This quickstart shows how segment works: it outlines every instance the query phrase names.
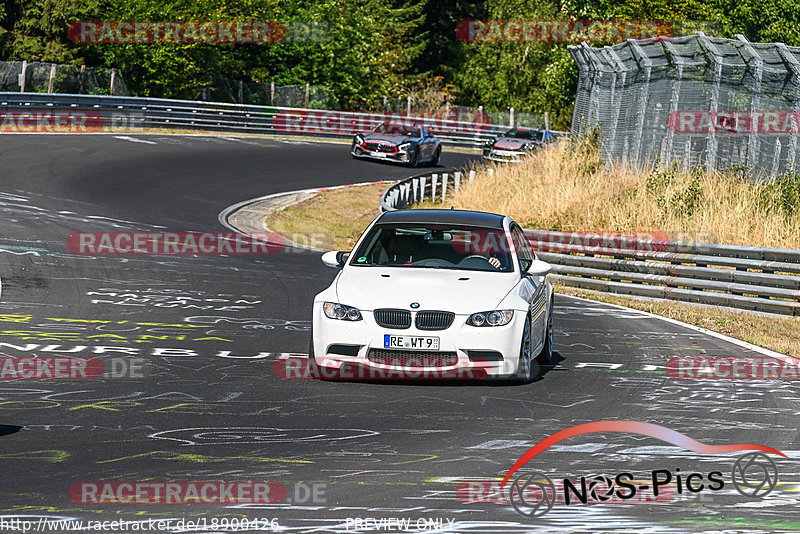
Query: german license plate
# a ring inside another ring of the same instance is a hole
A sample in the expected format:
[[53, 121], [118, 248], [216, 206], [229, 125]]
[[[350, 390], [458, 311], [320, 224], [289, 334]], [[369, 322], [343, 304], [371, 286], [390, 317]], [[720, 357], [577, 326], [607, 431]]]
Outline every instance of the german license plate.
[[493, 155], [502, 156], [512, 156], [516, 154], [512, 151], [500, 150], [495, 150]]
[[418, 350], [439, 350], [440, 337], [408, 336], [399, 336], [386, 334], [384, 337], [384, 347], [387, 348], [413, 349]]
[[386, 153], [378, 152], [370, 152], [370, 155], [374, 157], [383, 158], [387, 157]]

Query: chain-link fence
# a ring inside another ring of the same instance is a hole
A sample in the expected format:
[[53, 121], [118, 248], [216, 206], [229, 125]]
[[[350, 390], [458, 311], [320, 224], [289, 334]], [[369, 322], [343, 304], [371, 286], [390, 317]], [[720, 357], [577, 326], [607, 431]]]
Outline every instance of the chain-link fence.
[[26, 92], [130, 96], [120, 71], [116, 69], [96, 68], [34, 62], [12, 61], [8, 62], [0, 62], [0, 92]]
[[323, 87], [306, 84], [279, 86], [272, 83], [245, 82], [237, 80], [219, 78], [201, 92], [200, 99], [209, 101], [297, 108], [312, 109], [335, 109], [335, 104], [328, 91]]
[[699, 167], [711, 170], [733, 169], [746, 172], [753, 178], [774, 178], [780, 174], [798, 170], [798, 120], [800, 116], [800, 49], [780, 43], [751, 43], [741, 35], [734, 39], [713, 38], [699, 32], [694, 35], [672, 39], [660, 38], [644, 41], [629, 41], [612, 47], [592, 48], [585, 44], [568, 47], [579, 68], [579, 80], [572, 125], [573, 137], [599, 129], [600, 145], [605, 162], [626, 161], [641, 166], [677, 164], [686, 170]]

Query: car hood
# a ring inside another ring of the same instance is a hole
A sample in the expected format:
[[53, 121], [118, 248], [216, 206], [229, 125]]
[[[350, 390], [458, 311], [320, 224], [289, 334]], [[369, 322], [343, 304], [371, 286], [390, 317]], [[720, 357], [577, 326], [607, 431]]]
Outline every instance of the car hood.
[[340, 303], [369, 311], [379, 308], [390, 308], [409, 309], [412, 302], [420, 303], [419, 310], [438, 310], [449, 311], [459, 314], [467, 314], [494, 309], [520, 280], [518, 274], [512, 272], [508, 273], [405, 267], [351, 267], [341, 271], [336, 284], [337, 297]]
[[518, 150], [522, 148], [522, 146], [533, 141], [528, 139], [514, 138], [504, 137], [496, 140], [494, 145], [496, 148], [505, 149]]
[[413, 140], [418, 140], [418, 138], [400, 135], [376, 134], [364, 134], [363, 136], [366, 141], [375, 141], [386, 142], [391, 144], [398, 145], [405, 142]]

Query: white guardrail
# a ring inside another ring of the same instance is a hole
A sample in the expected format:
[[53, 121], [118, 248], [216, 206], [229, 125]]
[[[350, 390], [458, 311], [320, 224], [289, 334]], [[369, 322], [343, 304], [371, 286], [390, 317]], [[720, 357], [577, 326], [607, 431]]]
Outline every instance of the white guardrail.
[[[183, 129], [243, 133], [254, 133], [295, 136], [348, 139], [355, 133], [363, 132], [388, 119], [427, 124], [445, 146], [479, 148], [488, 140], [508, 130], [510, 126], [480, 122], [489, 117], [484, 113], [475, 112], [472, 117], [463, 113], [457, 115], [460, 119], [471, 118], [475, 120], [453, 120], [437, 114], [410, 114], [390, 112], [365, 113], [195, 101], [113, 96], [36, 93], [18, 93], [0, 92], [0, 112], [3, 116], [0, 130], [10, 129], [36, 131], [37, 118], [47, 113], [58, 112], [80, 113], [90, 129], [112, 128], [133, 131], [150, 128]], [[552, 132], [559, 135], [567, 132]]]
[[[796, 316], [800, 316], [800, 250], [736, 246], [597, 234], [585, 234], [526, 229], [526, 233], [541, 259], [553, 265], [551, 279], [570, 286], [630, 295], [682, 301]], [[389, 186], [380, 199], [380, 211], [391, 211], [406, 208], [423, 201], [445, 204], [448, 192], [458, 191], [465, 181], [470, 184], [475, 178], [475, 170], [418, 174]]]

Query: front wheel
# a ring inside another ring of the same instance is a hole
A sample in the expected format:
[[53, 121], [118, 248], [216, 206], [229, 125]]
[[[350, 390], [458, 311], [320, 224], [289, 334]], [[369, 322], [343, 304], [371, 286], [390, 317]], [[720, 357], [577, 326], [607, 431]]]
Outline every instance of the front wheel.
[[430, 165], [436, 167], [440, 165], [441, 153], [441, 146], [437, 147], [432, 159]]
[[414, 147], [409, 153], [409, 160], [408, 165], [411, 167], [417, 167], [419, 164], [419, 152], [418, 148]]
[[526, 384], [531, 381], [533, 374], [534, 359], [532, 354], [531, 327], [531, 319], [529, 314], [526, 318], [522, 336], [518, 367], [516, 374], [513, 379], [513, 382], [519, 384]]
[[553, 303], [551, 300], [549, 308], [548, 317], [545, 333], [545, 341], [541, 351], [536, 357], [536, 361], [541, 365], [550, 365], [553, 353], [553, 327], [552, 323], [553, 307]]

